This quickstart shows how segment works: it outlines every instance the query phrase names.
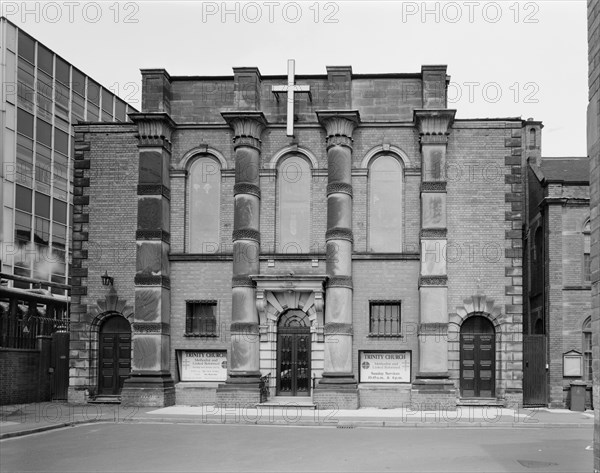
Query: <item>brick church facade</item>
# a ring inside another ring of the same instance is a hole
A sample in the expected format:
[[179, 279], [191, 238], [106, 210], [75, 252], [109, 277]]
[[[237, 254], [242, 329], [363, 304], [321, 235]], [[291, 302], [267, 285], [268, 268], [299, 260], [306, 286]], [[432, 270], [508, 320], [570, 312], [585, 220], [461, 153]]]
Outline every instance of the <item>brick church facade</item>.
[[76, 126], [71, 341], [70, 402], [85, 402], [95, 396], [120, 396], [123, 404], [156, 406], [186, 404], [254, 405], [264, 400], [266, 382], [269, 397], [282, 396], [338, 408], [399, 407], [408, 403], [451, 408], [462, 402], [519, 405], [523, 402], [523, 228], [525, 150], [530, 128], [542, 125], [517, 118], [457, 119], [447, 100], [446, 66], [423, 66], [420, 73], [388, 74], [353, 74], [350, 67], [328, 67], [324, 75], [298, 75], [262, 76], [256, 67], [235, 68], [228, 77], [176, 77], [161, 69], [142, 70], [142, 112], [131, 114], [132, 123], [84, 123]]

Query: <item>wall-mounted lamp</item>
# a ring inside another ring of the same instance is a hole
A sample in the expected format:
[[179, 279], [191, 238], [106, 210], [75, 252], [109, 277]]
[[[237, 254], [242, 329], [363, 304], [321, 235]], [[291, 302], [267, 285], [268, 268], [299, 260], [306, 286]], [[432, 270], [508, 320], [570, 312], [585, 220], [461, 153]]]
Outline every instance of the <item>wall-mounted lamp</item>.
[[106, 286], [113, 285], [114, 278], [109, 276], [108, 275], [106, 270], [105, 273], [105, 274], [101, 276], [102, 282], [103, 285]]

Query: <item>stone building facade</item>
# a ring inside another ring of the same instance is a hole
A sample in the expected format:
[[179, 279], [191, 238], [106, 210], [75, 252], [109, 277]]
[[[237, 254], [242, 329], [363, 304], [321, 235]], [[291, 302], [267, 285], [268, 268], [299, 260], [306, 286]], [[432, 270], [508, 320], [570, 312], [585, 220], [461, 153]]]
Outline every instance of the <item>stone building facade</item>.
[[456, 119], [456, 110], [448, 108], [446, 66], [423, 66], [420, 73], [354, 74], [350, 67], [328, 67], [325, 75], [294, 75], [292, 62], [286, 76], [262, 76], [256, 67], [235, 68], [228, 77], [176, 77], [161, 69], [142, 70], [142, 112], [130, 114], [132, 124], [88, 123], [76, 125], [70, 401], [83, 402], [94, 396], [119, 396], [125, 405], [155, 405], [217, 403], [224, 405], [257, 405], [268, 394], [337, 408], [398, 407], [410, 402], [421, 407], [454, 407], [459, 403], [522, 404], [523, 267], [522, 262], [524, 123], [520, 118]]

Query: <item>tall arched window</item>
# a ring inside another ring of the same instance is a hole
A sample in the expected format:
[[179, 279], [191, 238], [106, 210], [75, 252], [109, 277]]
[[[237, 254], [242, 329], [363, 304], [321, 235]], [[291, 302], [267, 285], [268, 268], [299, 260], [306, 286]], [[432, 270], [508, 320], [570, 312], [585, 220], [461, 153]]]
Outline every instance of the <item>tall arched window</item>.
[[593, 379], [592, 356], [592, 338], [591, 317], [588, 317], [584, 322], [582, 332], [582, 345], [583, 361], [584, 365], [583, 370], [583, 381], [591, 382]]
[[280, 162], [278, 169], [278, 229], [279, 233], [277, 243], [278, 251], [282, 253], [308, 253], [310, 249], [311, 207], [310, 199], [311, 193], [311, 168], [307, 160], [299, 156], [289, 156]]
[[531, 281], [532, 293], [537, 294], [543, 291], [545, 274], [544, 276], [545, 267], [543, 257], [544, 259], [543, 242], [543, 231], [541, 226], [538, 226], [534, 235], [534, 249], [533, 253], [534, 259], [532, 262]]
[[187, 205], [189, 236], [189, 253], [216, 253], [219, 249], [220, 197], [221, 167], [219, 161], [211, 157], [205, 156], [195, 159], [189, 169], [188, 184], [188, 207]]
[[386, 155], [378, 157], [371, 162], [369, 173], [369, 250], [375, 252], [402, 252], [403, 188], [403, 170], [399, 160], [392, 156]]
[[530, 128], [529, 133], [530, 138], [529, 141], [529, 145], [532, 147], [536, 147], [537, 145], [537, 134], [535, 128]]
[[583, 255], [583, 279], [584, 283], [591, 283], [591, 256], [590, 252], [591, 244], [591, 231], [590, 222], [589, 220], [584, 224], [583, 231], [584, 244]]

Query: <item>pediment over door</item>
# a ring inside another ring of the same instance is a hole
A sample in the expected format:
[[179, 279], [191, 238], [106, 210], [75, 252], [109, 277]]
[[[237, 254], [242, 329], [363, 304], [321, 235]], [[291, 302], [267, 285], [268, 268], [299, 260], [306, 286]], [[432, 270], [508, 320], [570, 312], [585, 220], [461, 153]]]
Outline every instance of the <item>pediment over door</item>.
[[270, 326], [275, 326], [281, 314], [290, 309], [299, 309], [307, 314], [311, 322], [311, 331], [316, 332], [319, 339], [322, 337], [324, 321], [324, 295], [327, 276], [323, 275], [256, 275], [251, 277], [256, 284], [256, 304], [259, 316], [261, 331], [267, 332]]

